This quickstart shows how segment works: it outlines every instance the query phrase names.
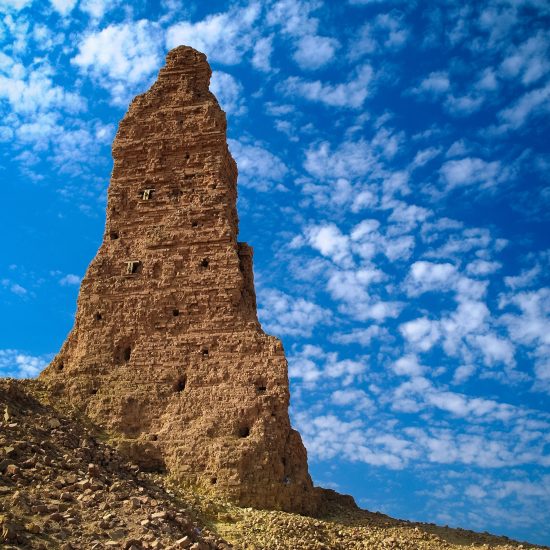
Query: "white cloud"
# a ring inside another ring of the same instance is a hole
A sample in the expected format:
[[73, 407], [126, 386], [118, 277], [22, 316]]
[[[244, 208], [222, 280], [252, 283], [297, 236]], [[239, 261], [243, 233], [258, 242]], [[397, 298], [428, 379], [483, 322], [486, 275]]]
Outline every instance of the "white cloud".
[[4, 377], [23, 378], [34, 378], [46, 367], [50, 359], [50, 355], [37, 356], [33, 356], [26, 353], [11, 349], [0, 350], [0, 376]]
[[254, 43], [252, 62], [253, 66], [258, 69], [267, 72], [271, 70], [271, 57], [273, 50], [273, 35], [260, 38]]
[[92, 19], [99, 20], [103, 18], [104, 14], [113, 9], [119, 5], [119, 0], [81, 0], [79, 5], [79, 9], [88, 14]]
[[524, 291], [508, 295], [502, 295], [499, 304], [501, 308], [509, 308], [513, 311], [505, 312], [500, 319], [506, 327], [510, 338], [516, 345], [526, 346], [530, 351], [530, 355], [534, 360], [534, 373], [536, 377], [535, 389], [541, 391], [550, 391], [550, 349], [550, 288], [546, 287], [531, 291]]
[[331, 312], [301, 297], [295, 297], [275, 289], [261, 289], [258, 298], [258, 315], [266, 331], [278, 336], [289, 335], [303, 337], [309, 337], [318, 325], [330, 322]]
[[341, 344], [357, 344], [366, 347], [370, 346], [373, 340], [381, 340], [387, 338], [387, 331], [378, 325], [372, 325], [364, 329], [354, 329], [349, 332], [342, 332], [333, 334], [330, 338], [331, 341]]
[[347, 406], [358, 412], [371, 412], [376, 408], [374, 403], [363, 390], [353, 389], [345, 389], [343, 390], [336, 390], [331, 395], [331, 402], [336, 405], [341, 406]]
[[337, 51], [340, 46], [338, 40], [328, 37], [316, 35], [304, 35], [298, 41], [297, 48], [293, 56], [294, 59], [301, 68], [311, 70], [317, 69], [327, 64], [333, 60]]
[[521, 82], [525, 85], [533, 84], [550, 71], [550, 63], [547, 55], [550, 44], [550, 33], [540, 31], [517, 47], [511, 46], [508, 55], [502, 62], [500, 68], [500, 74], [505, 78], [521, 79]]
[[296, 379], [301, 379], [306, 386], [313, 388], [318, 381], [322, 383], [325, 390], [328, 384], [341, 384], [344, 386], [348, 386], [360, 379], [365, 375], [367, 368], [364, 360], [340, 359], [336, 352], [325, 353], [319, 346], [309, 345], [304, 345], [301, 351], [295, 351], [288, 357], [289, 365], [289, 377]]
[[260, 14], [260, 6], [258, 2], [254, 2], [243, 8], [234, 8], [228, 12], [211, 15], [200, 21], [193, 23], [186, 21], [177, 23], [168, 28], [166, 32], [166, 45], [170, 49], [180, 45], [190, 46], [206, 54], [210, 61], [231, 65], [241, 63], [244, 54], [253, 48], [256, 35], [255, 24]]
[[0, 0], [0, 7], [7, 9], [11, 9], [15, 11], [19, 11], [23, 9], [32, 4], [33, 0]]
[[325, 225], [311, 226], [307, 228], [305, 232], [307, 241], [310, 246], [318, 251], [324, 256], [329, 258], [338, 264], [347, 265], [351, 265], [352, 262], [350, 254], [349, 243], [349, 238], [341, 233], [340, 229], [335, 224], [331, 223]]
[[503, 180], [507, 173], [499, 161], [487, 162], [479, 158], [473, 157], [468, 157], [458, 160], [451, 160], [444, 163], [440, 169], [440, 173], [444, 182], [447, 191], [460, 187], [479, 185], [480, 189], [485, 189], [493, 187]]
[[0, 285], [8, 290], [14, 294], [22, 297], [28, 294], [28, 290], [19, 284], [9, 279], [5, 278], [0, 280]]
[[410, 345], [421, 351], [429, 351], [440, 338], [440, 332], [438, 324], [436, 321], [432, 321], [425, 317], [421, 317], [404, 323], [399, 326], [400, 332]]
[[298, 37], [304, 34], [311, 34], [316, 32], [319, 22], [317, 18], [311, 17], [311, 13], [320, 7], [320, 3], [316, 0], [278, 0], [269, 7], [266, 16], [266, 22], [270, 25], [275, 25], [280, 26], [282, 32], [287, 35]]
[[351, 59], [356, 59], [367, 54], [374, 55], [378, 54], [387, 56], [388, 52], [399, 50], [405, 45], [409, 37], [409, 31], [402, 18], [395, 13], [384, 13], [376, 16], [373, 21], [364, 24], [359, 30], [358, 34], [351, 42], [349, 48], [349, 55]]
[[424, 366], [420, 365], [416, 356], [412, 355], [407, 355], [400, 358], [391, 365], [392, 370], [398, 375], [403, 376], [415, 377], [423, 375], [426, 370]]
[[491, 366], [500, 362], [510, 365], [515, 365], [514, 355], [515, 351], [514, 347], [510, 341], [500, 338], [493, 334], [484, 334], [475, 336], [477, 344], [483, 355], [485, 364]]
[[455, 266], [449, 263], [435, 263], [424, 261], [417, 261], [411, 265], [407, 283], [407, 288], [408, 294], [412, 296], [435, 290], [440, 291], [450, 291], [454, 288], [451, 283], [457, 276], [457, 270]]
[[83, 73], [87, 74], [110, 93], [113, 103], [125, 106], [137, 91], [142, 91], [147, 85], [152, 76], [158, 69], [161, 63], [161, 51], [158, 39], [159, 27], [154, 23], [144, 19], [135, 22], [109, 25], [100, 31], [87, 34], [80, 43], [78, 54], [71, 60]]
[[246, 108], [244, 104], [242, 85], [231, 74], [221, 71], [213, 71], [210, 86], [211, 92], [215, 95], [224, 111], [229, 114], [236, 115], [241, 115], [246, 112]]
[[267, 191], [282, 183], [288, 170], [286, 166], [279, 158], [257, 143], [253, 144], [243, 143], [233, 139], [229, 139], [228, 142], [229, 147], [237, 162], [239, 170], [239, 182], [245, 186], [261, 191]]
[[59, 284], [63, 286], [70, 286], [79, 285], [82, 279], [78, 275], [72, 274], [67, 274], [59, 280]]
[[505, 285], [513, 290], [515, 290], [530, 286], [534, 283], [540, 274], [541, 270], [540, 266], [534, 266], [532, 269], [521, 271], [520, 275], [514, 276], [508, 276], [504, 278]]
[[373, 77], [373, 71], [370, 65], [364, 64], [358, 68], [355, 74], [351, 75], [350, 79], [344, 83], [336, 84], [326, 83], [319, 80], [314, 81], [308, 80], [298, 77], [290, 77], [283, 83], [282, 88], [283, 92], [288, 95], [302, 97], [310, 101], [319, 102], [332, 107], [340, 107], [344, 108], [357, 109], [361, 108], [368, 95], [369, 91], [368, 87]]
[[27, 69], [7, 55], [1, 55], [0, 60], [0, 101], [5, 100], [10, 106], [12, 111], [23, 116], [34, 115], [56, 109], [63, 110], [69, 113], [76, 113], [85, 109], [86, 101], [77, 94], [68, 91], [52, 81], [53, 68], [47, 64], [38, 64], [32, 71]]
[[65, 16], [69, 14], [74, 8], [78, 0], [49, 0], [54, 8], [60, 15]]
[[526, 93], [518, 99], [510, 106], [499, 112], [498, 116], [502, 123], [496, 131], [501, 132], [511, 129], [517, 130], [529, 121], [532, 117], [550, 112], [550, 84], [546, 86], [532, 90]]
[[499, 270], [503, 265], [499, 262], [479, 259], [471, 262], [466, 266], [466, 270], [470, 275], [479, 276], [486, 276], [491, 274]]
[[450, 82], [448, 73], [441, 71], [439, 72], [432, 72], [425, 78], [421, 82], [418, 87], [412, 89], [413, 93], [420, 95], [426, 94], [433, 95], [439, 95], [447, 92], [450, 88]]
[[309, 173], [321, 179], [328, 179], [337, 177], [346, 178], [351, 178], [363, 176], [378, 166], [377, 161], [373, 155], [372, 149], [369, 143], [363, 140], [357, 141], [346, 141], [339, 145], [335, 151], [331, 151], [331, 145], [327, 142], [322, 142], [309, 148], [306, 152], [306, 158], [304, 166]]

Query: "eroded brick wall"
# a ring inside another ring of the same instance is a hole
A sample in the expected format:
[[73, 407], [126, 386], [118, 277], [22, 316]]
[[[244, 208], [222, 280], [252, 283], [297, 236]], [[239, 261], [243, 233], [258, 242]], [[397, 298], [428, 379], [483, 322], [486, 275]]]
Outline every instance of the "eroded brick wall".
[[81, 286], [75, 324], [62, 349], [41, 376], [53, 391], [65, 395], [97, 422], [118, 435], [120, 447], [147, 468], [166, 467], [186, 485], [227, 496], [240, 504], [312, 513], [318, 506], [318, 493], [313, 489], [307, 468], [306, 453], [298, 433], [291, 429], [288, 415], [289, 391], [286, 359], [280, 340], [264, 334], [257, 319], [250, 246], [237, 242], [237, 167], [226, 146], [226, 117], [208, 88], [211, 71], [204, 55], [186, 46], [171, 50], [156, 82], [148, 92], [135, 98], [120, 125], [113, 145], [114, 167], [109, 188], [106, 227], [102, 245], [88, 269]]

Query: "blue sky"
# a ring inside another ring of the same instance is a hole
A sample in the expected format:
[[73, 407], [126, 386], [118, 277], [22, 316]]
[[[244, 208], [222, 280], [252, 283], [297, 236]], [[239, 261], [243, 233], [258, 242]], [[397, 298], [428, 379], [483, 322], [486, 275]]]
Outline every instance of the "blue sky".
[[550, 351], [549, 224], [550, 4], [538, 0], [436, 1], [366, 0], [283, 0], [239, 2], [123, 2], [100, 0], [0, 0], [0, 131], [2, 211], [0, 374], [34, 376], [60, 347], [72, 325], [79, 282], [101, 242], [114, 132], [132, 97], [149, 88], [169, 48], [185, 43], [206, 52], [214, 71], [211, 87], [228, 115], [229, 145], [239, 165], [240, 238], [254, 246], [259, 312], [265, 330], [282, 338], [288, 356], [292, 390], [292, 420], [304, 437], [315, 482], [354, 495], [361, 506], [403, 518], [442, 523], [550, 543]]

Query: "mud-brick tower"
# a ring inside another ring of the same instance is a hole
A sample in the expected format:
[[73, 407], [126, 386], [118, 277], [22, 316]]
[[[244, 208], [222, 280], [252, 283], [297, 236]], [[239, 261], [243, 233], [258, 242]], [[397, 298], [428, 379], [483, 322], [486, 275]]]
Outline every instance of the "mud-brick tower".
[[237, 241], [237, 168], [226, 144], [226, 117], [209, 88], [211, 72], [205, 55], [185, 46], [171, 50], [155, 84], [146, 93], [135, 98], [119, 126], [113, 147], [114, 166], [108, 194], [107, 217], [103, 241], [82, 282], [74, 327], [60, 351], [41, 376], [55, 394], [63, 395], [118, 438], [119, 447], [145, 468], [166, 468], [185, 485], [224, 496], [242, 505], [311, 513], [317, 508], [319, 497], [308, 474], [306, 452], [299, 434], [291, 428], [288, 415], [289, 395], [287, 364], [280, 340], [264, 334], [257, 319], [251, 247]]

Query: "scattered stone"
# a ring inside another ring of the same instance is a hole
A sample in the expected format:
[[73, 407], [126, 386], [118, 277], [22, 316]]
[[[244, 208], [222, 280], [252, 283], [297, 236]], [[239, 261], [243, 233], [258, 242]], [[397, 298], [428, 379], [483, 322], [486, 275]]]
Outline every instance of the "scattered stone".
[[51, 429], [56, 429], [60, 427], [61, 425], [60, 421], [56, 418], [53, 418], [48, 421], [48, 427]]

